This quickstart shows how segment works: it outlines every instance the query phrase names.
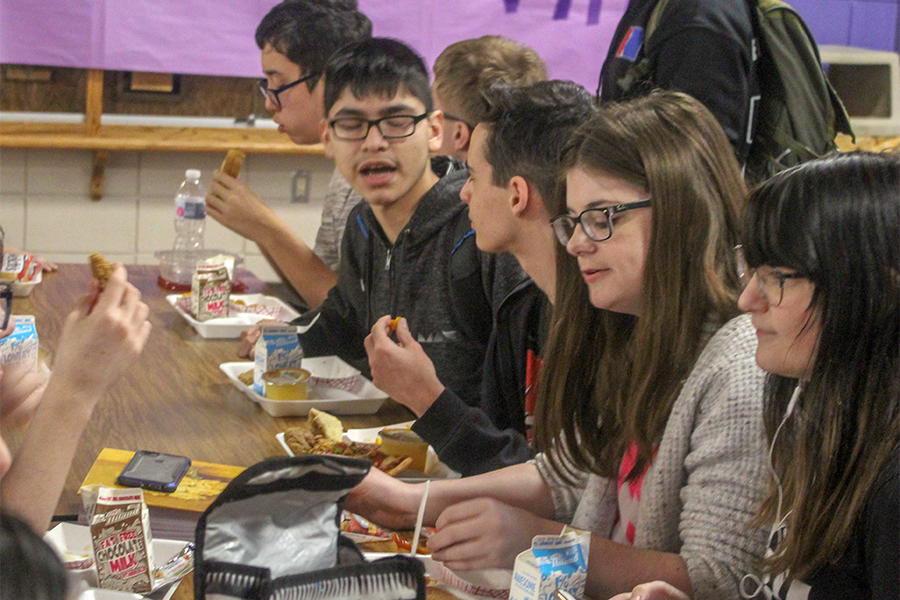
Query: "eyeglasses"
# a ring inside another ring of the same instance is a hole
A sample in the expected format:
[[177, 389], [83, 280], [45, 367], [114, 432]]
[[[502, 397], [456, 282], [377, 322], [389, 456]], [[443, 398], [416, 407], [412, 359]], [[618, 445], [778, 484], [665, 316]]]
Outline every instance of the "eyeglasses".
[[8, 283], [0, 283], [0, 303], [3, 311], [0, 315], [0, 330], [5, 330], [7, 327], [10, 319], [13, 294], [12, 286]]
[[318, 72], [313, 72], [305, 76], [301, 77], [297, 80], [275, 89], [268, 88], [268, 81], [264, 78], [258, 79], [258, 85], [260, 90], [264, 97], [272, 102], [278, 109], [282, 108], [279, 95], [289, 89], [303, 83], [320, 76]]
[[372, 120], [354, 117], [344, 117], [333, 119], [329, 123], [337, 139], [347, 141], [359, 141], [367, 138], [371, 128], [375, 126], [383, 138], [388, 140], [399, 139], [411, 136], [414, 132], [418, 123], [429, 116], [427, 112], [417, 116], [407, 115], [394, 115]]
[[634, 209], [650, 207], [651, 203], [649, 198], [633, 202], [599, 208], [591, 208], [584, 211], [576, 217], [568, 215], [561, 215], [553, 218], [550, 222], [558, 240], [563, 246], [567, 246], [574, 233], [576, 225], [580, 223], [583, 230], [589, 239], [598, 242], [604, 241], [612, 237], [613, 229], [614, 215], [623, 212]]
[[743, 289], [747, 287], [755, 276], [759, 293], [770, 306], [780, 306], [783, 300], [785, 281], [789, 279], [802, 279], [807, 277], [799, 273], [786, 273], [777, 268], [764, 266], [757, 268], [749, 268], [742, 246], [738, 245], [734, 248], [736, 259], [737, 272]]

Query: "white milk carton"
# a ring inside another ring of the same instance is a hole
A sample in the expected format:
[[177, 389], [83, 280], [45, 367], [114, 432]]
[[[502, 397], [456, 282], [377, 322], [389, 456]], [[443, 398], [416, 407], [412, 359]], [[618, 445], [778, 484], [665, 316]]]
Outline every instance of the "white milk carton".
[[535, 536], [530, 550], [524, 551], [517, 556], [510, 588], [509, 600], [552, 600], [554, 592], [558, 589], [565, 591], [577, 597], [583, 597], [586, 582], [590, 539], [591, 534], [568, 528], [559, 536]]
[[272, 370], [286, 368], [301, 368], [303, 353], [298, 334], [298, 327], [281, 325], [264, 325], [261, 330], [261, 334], [255, 345], [254, 390], [260, 395], [265, 397], [265, 383], [263, 379], [263, 374]]
[[38, 336], [35, 324], [35, 317], [30, 315], [14, 315], [10, 318], [15, 319], [15, 330], [8, 336], [0, 341], [0, 360], [6, 369], [14, 367], [21, 368], [29, 372], [38, 371], [38, 349], [39, 345]]

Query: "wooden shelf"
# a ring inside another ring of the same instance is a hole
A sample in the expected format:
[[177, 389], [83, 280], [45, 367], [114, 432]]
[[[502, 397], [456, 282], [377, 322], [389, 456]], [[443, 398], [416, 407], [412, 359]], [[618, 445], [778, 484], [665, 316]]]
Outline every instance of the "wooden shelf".
[[235, 147], [248, 153], [324, 155], [322, 144], [300, 146], [293, 143], [284, 135], [273, 129], [181, 127], [110, 125], [101, 125], [103, 86], [103, 71], [91, 68], [88, 72], [85, 117], [85, 122], [76, 124], [0, 122], [0, 147], [38, 149], [81, 149], [94, 151], [90, 197], [96, 201], [102, 197], [105, 165], [110, 151], [143, 151], [224, 152]]
[[293, 143], [284, 135], [273, 129], [235, 128], [168, 127], [115, 125], [101, 125], [95, 134], [90, 134], [86, 124], [71, 124], [0, 122], [0, 147], [24, 148], [78, 149], [120, 151], [178, 151], [215, 152], [238, 148], [248, 153], [323, 155], [322, 144], [300, 146]]

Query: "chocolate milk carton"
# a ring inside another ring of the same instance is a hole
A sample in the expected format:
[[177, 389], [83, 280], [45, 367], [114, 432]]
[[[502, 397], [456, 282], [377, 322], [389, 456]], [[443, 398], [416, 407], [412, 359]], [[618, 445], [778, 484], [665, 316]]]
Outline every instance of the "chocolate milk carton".
[[231, 291], [232, 286], [228, 268], [222, 263], [215, 264], [199, 264], [192, 278], [191, 306], [193, 314], [197, 321], [203, 322], [213, 318], [228, 317]]
[[123, 489], [100, 487], [90, 527], [100, 588], [145, 594], [152, 590], [154, 561], [152, 551], [148, 509], [143, 500], [143, 490], [136, 488]]

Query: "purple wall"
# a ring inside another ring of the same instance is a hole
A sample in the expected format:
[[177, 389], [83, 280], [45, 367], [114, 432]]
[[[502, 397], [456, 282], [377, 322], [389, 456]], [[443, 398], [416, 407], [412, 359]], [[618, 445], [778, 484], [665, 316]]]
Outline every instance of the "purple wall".
[[830, 44], [856, 46], [870, 49], [900, 52], [900, 23], [898, 23], [898, 11], [900, 0], [787, 0], [791, 5], [795, 7], [807, 23], [819, 44]]
[[[253, 40], [256, 24], [277, 0], [2, 0], [0, 7], [0, 62], [9, 63], [219, 75], [260, 76], [259, 54]], [[415, 47], [430, 65], [446, 44], [488, 33], [502, 34], [534, 47], [549, 65], [551, 77], [575, 80], [591, 90], [595, 89], [602, 60], [627, 0], [359, 0], [361, 9], [373, 19], [376, 35], [399, 37]], [[898, 0], [790, 0], [809, 24], [819, 44], [839, 44], [886, 50], [898, 50]]]

